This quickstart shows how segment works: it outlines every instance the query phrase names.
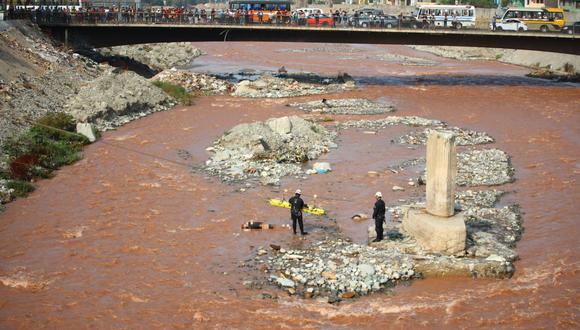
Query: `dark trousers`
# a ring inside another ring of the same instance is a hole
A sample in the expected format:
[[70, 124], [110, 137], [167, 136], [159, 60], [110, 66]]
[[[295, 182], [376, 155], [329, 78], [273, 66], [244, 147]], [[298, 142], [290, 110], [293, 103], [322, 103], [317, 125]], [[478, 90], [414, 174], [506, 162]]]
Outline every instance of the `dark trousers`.
[[384, 219], [382, 218], [378, 218], [376, 219], [375, 220], [375, 230], [377, 235], [377, 239], [383, 239], [383, 225]]
[[292, 221], [292, 225], [294, 234], [296, 234], [296, 227], [297, 221], [300, 228], [300, 232], [303, 233], [304, 233], [303, 223], [303, 219], [302, 215], [297, 216], [295, 215], [291, 215]]

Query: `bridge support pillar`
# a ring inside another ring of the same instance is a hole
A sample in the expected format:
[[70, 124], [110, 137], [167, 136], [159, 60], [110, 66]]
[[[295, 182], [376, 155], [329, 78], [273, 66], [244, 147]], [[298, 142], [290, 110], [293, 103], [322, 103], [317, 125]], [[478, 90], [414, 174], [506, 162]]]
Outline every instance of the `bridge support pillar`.
[[64, 45], [65, 49], [68, 49], [68, 28], [65, 28], [64, 31]]

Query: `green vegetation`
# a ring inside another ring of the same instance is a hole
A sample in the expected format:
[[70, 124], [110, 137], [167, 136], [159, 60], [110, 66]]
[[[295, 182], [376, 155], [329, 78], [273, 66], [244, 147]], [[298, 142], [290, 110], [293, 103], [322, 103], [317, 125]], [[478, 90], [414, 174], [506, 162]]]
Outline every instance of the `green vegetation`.
[[8, 181], [7, 186], [8, 189], [14, 189], [13, 196], [18, 197], [26, 197], [27, 195], [35, 190], [35, 188], [33, 184], [27, 181], [17, 180], [11, 180], [13, 181]]
[[178, 85], [167, 82], [159, 81], [154, 81], [153, 84], [162, 89], [166, 93], [178, 101], [181, 105], [191, 105], [193, 102], [194, 96], [186, 91], [184, 88]]
[[83, 146], [89, 143], [88, 139], [81, 135], [75, 133], [75, 121], [71, 116], [63, 113], [50, 113], [37, 120], [28, 131], [5, 142], [3, 146], [7, 161], [7, 167], [0, 174], [0, 178], [8, 180], [7, 187], [13, 189], [15, 197], [23, 197], [35, 189], [30, 181], [36, 178], [50, 178], [53, 171], [64, 165], [69, 165], [82, 158], [81, 153]]

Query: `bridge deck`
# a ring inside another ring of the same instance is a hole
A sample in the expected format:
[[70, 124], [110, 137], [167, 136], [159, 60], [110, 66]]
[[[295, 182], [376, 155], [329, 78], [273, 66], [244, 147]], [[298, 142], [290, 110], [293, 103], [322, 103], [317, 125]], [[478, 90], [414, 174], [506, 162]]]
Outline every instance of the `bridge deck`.
[[250, 41], [297, 42], [356, 43], [385, 44], [404, 44], [483, 47], [521, 49], [547, 51], [580, 55], [580, 36], [557, 33], [511, 32], [498, 32], [479, 30], [460, 30], [396, 29], [333, 27], [312, 27], [261, 25], [182, 24], [144, 24], [140, 23], [122, 24], [100, 24], [76, 23], [74, 24], [41, 24], [41, 27], [49, 30], [64, 41], [81, 41], [97, 47], [158, 42], [195, 41]]

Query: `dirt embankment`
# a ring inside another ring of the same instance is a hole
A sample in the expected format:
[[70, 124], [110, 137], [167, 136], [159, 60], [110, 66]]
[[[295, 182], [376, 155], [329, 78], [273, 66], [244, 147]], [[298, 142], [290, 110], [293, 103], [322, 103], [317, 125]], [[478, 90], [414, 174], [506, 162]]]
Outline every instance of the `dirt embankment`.
[[507, 63], [531, 67], [547, 67], [552, 70], [564, 73], [576, 73], [580, 68], [580, 56], [564, 54], [558, 54], [547, 52], [534, 51], [490, 48], [464, 47], [423, 46], [413, 46], [416, 50], [426, 51], [440, 56], [462, 60], [495, 60]]

